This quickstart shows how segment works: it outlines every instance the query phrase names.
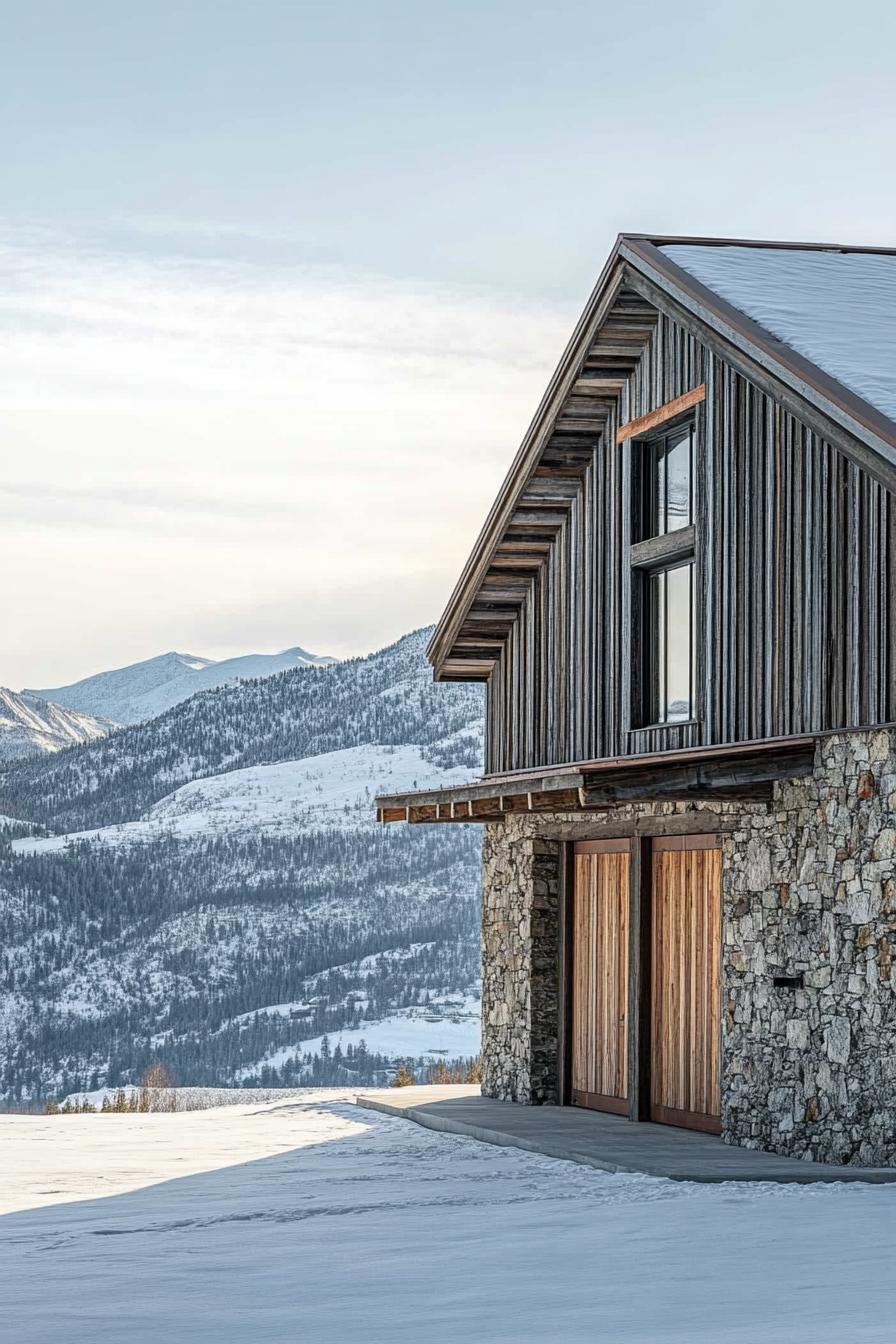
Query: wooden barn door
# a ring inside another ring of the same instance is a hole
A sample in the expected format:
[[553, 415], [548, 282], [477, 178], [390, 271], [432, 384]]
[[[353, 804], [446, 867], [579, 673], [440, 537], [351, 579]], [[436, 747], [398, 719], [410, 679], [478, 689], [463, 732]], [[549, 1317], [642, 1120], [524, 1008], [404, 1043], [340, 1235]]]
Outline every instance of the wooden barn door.
[[628, 1114], [627, 1092], [629, 921], [629, 844], [628, 840], [579, 842], [575, 844], [572, 911], [571, 1096], [572, 1104]]
[[720, 1065], [721, 856], [717, 837], [693, 835], [655, 839], [653, 843], [652, 912], [651, 1096], [650, 1117], [656, 1121], [718, 1133], [720, 1129]]

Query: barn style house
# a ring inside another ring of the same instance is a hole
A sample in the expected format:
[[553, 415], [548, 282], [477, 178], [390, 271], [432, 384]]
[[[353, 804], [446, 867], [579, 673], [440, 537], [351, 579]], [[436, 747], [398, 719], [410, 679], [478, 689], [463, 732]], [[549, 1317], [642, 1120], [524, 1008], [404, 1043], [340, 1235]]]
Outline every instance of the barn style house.
[[621, 234], [546, 392], [428, 648], [436, 679], [478, 681], [486, 685], [486, 760], [483, 778], [470, 786], [378, 799], [382, 822], [484, 824], [483, 1093], [509, 1101], [572, 1105], [721, 1134], [725, 1142], [835, 1163], [896, 1165], [896, 250]]

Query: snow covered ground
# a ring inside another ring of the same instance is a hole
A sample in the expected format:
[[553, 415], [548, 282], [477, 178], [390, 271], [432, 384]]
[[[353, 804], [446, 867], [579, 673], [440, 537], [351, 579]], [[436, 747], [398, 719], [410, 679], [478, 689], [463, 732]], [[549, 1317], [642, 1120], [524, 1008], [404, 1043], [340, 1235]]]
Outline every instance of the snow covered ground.
[[309, 1092], [276, 1102], [168, 1115], [0, 1117], [0, 1155], [4, 1177], [0, 1197], [0, 1295], [4, 1336], [21, 1344], [94, 1344], [99, 1338], [212, 1344], [330, 1344], [411, 1342], [671, 1344], [862, 1344], [892, 1342], [891, 1247], [896, 1188], [868, 1186], [692, 1185], [634, 1176], [618, 1176], [418, 1128], [409, 1122], [353, 1108], [350, 1092]]
[[[423, 1058], [430, 1061], [468, 1059], [478, 1056], [481, 1048], [481, 1001], [471, 995], [460, 995], [450, 999], [457, 1007], [447, 1007], [442, 1000], [429, 1006], [402, 1009], [383, 1019], [367, 1021], [358, 1026], [327, 1033], [331, 1053], [340, 1045], [343, 1053], [349, 1045], [357, 1048], [362, 1039], [369, 1053], [381, 1054], [392, 1059]], [[265, 1064], [279, 1069], [291, 1058], [308, 1054], [317, 1055], [321, 1051], [323, 1036], [319, 1035], [269, 1053], [236, 1072], [237, 1081], [256, 1074]]]
[[417, 745], [365, 745], [292, 761], [248, 767], [192, 781], [155, 803], [141, 820], [48, 838], [27, 838], [12, 842], [17, 853], [42, 853], [61, 850], [73, 842], [89, 840], [109, 845], [148, 843], [169, 836], [188, 839], [224, 833], [232, 835], [241, 831], [285, 835], [320, 829], [356, 829], [359, 823], [374, 824], [374, 796], [379, 792], [402, 792], [433, 785], [448, 786], [469, 781], [471, 771], [465, 767], [441, 769], [426, 761]]

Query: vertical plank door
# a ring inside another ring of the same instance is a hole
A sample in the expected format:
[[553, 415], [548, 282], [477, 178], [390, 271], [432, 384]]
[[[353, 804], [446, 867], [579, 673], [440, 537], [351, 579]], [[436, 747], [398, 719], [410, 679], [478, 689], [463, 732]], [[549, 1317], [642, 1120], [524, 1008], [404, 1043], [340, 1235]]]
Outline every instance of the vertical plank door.
[[574, 874], [572, 910], [572, 1005], [571, 1096], [572, 1104], [627, 1114], [627, 1050], [630, 846], [628, 840], [577, 842], [574, 848]]
[[720, 1004], [721, 908], [721, 856], [717, 836], [660, 837], [653, 842], [652, 910], [651, 1099], [650, 1116], [654, 1121], [715, 1132], [720, 1131]]

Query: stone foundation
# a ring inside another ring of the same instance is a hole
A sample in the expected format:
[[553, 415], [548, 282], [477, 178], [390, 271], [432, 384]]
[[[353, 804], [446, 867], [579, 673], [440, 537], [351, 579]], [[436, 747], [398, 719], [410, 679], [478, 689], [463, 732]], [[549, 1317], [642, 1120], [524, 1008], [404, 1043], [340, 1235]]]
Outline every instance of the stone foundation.
[[[722, 1083], [723, 1137], [727, 1142], [830, 1162], [885, 1165], [896, 1164], [896, 996], [891, 972], [896, 936], [896, 732], [844, 733], [819, 740], [812, 776], [776, 786], [772, 804], [642, 804], [622, 806], [597, 818], [561, 815], [515, 816], [487, 827], [484, 850], [483, 979], [483, 1092], [489, 1096], [533, 1104], [558, 1101], [559, 945], [560, 868], [564, 841], [601, 835], [602, 827], [649, 817], [689, 814], [696, 830], [711, 830], [716, 817], [736, 818], [736, 828], [723, 838]], [[800, 988], [776, 987], [774, 977], [803, 978]]]
[[[829, 1162], [887, 1165], [896, 1164], [896, 997], [891, 973], [896, 926], [896, 733], [845, 733], [819, 741], [813, 777], [781, 784], [766, 815], [751, 815], [724, 843], [724, 899], [722, 1106], [726, 1141]], [[775, 988], [774, 976], [802, 976], [803, 989]]]

